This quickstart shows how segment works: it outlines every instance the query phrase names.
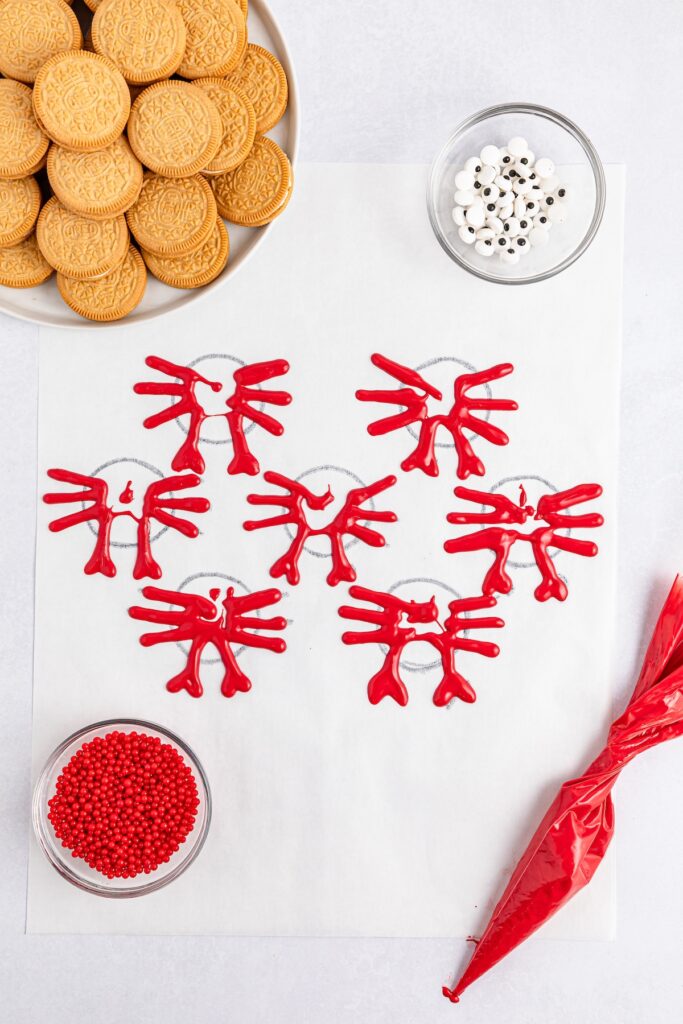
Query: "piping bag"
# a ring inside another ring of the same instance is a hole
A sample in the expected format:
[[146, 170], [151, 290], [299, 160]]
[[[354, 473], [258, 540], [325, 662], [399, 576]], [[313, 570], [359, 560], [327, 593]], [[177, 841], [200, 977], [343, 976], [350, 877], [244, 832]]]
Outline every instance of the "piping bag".
[[633, 694], [623, 714], [611, 726], [604, 749], [582, 775], [563, 784], [518, 863], [492, 915], [467, 967], [454, 988], [443, 987], [443, 994], [453, 1002], [475, 981], [533, 933], [590, 881], [605, 855], [614, 831], [614, 812], [611, 791], [623, 767], [640, 753], [658, 744], [683, 734], [683, 577], [678, 575], [659, 615]]

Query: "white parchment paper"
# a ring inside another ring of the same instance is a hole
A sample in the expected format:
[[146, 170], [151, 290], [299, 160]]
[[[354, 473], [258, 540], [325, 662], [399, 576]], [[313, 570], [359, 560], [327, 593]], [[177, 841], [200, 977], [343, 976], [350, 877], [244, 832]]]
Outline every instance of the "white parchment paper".
[[[116, 579], [82, 574], [94, 540], [86, 525], [53, 536], [46, 527], [52, 517], [74, 508], [41, 506], [38, 520], [34, 702], [34, 774], [63, 737], [89, 722], [117, 716], [150, 719], [181, 734], [200, 756], [211, 782], [215, 814], [206, 847], [192, 868], [170, 887], [140, 900], [108, 901], [81, 893], [61, 880], [31, 842], [27, 930], [38, 932], [202, 933], [457, 936], [477, 931], [558, 783], [581, 768], [600, 743], [609, 718], [614, 599], [623, 179], [621, 169], [609, 168], [606, 218], [593, 246], [571, 270], [541, 285], [510, 289], [482, 283], [454, 267], [434, 242], [424, 208], [425, 167], [311, 164], [300, 168], [292, 205], [259, 256], [211, 301], [142, 328], [78, 333], [44, 331], [41, 342], [39, 489], [54, 489], [45, 472], [56, 465], [87, 474], [111, 460], [132, 460], [107, 469], [112, 486], [149, 483], [152, 466], [166, 474], [183, 434], [175, 421], [149, 432], [141, 422], [165, 401], [132, 394], [133, 382], [156, 377], [143, 363], [150, 353], [184, 364], [206, 355], [203, 372], [229, 375], [234, 360], [288, 359], [292, 371], [280, 382], [295, 398], [280, 414], [286, 433], [277, 439], [256, 428], [248, 436], [262, 467], [295, 477], [309, 469], [308, 485], [343, 498], [352, 474], [368, 483], [393, 471], [400, 479], [376, 504], [397, 511], [399, 523], [385, 526], [386, 549], [356, 545], [348, 551], [362, 585], [384, 589], [418, 578], [419, 597], [477, 593], [490, 554], [446, 556], [441, 542], [457, 532], [444, 517], [457, 506], [453, 452], [440, 447], [441, 474], [436, 480], [397, 468], [414, 444], [406, 431], [372, 439], [364, 428], [384, 410], [355, 401], [354, 389], [392, 386], [368, 360], [375, 350], [414, 367], [435, 359], [435, 384], [444, 384], [455, 359], [480, 368], [505, 360], [515, 364], [515, 373], [493, 387], [495, 396], [516, 398], [520, 411], [493, 415], [511, 437], [506, 449], [475, 442], [488, 474], [467, 484], [487, 490], [507, 477], [522, 477], [535, 498], [544, 481], [560, 489], [586, 481], [602, 483], [604, 528], [584, 533], [600, 544], [596, 560], [561, 553], [556, 564], [570, 587], [566, 603], [534, 601], [535, 568], [513, 568], [514, 591], [498, 603], [507, 627], [491, 636], [502, 648], [496, 661], [463, 654], [459, 664], [479, 694], [476, 704], [437, 709], [430, 703], [439, 669], [405, 669], [410, 704], [369, 706], [365, 685], [381, 663], [377, 647], [343, 647], [337, 606], [348, 602], [347, 588], [325, 584], [330, 559], [303, 554], [299, 587], [281, 583], [288, 649], [282, 656], [248, 649], [239, 657], [254, 689], [229, 701], [220, 695], [218, 665], [204, 664], [204, 697], [167, 693], [163, 683], [182, 668], [183, 655], [173, 644], [145, 650], [137, 643], [142, 627], [125, 613], [142, 595], [131, 574], [135, 550], [115, 547]], [[207, 467], [201, 490], [213, 502], [194, 541], [168, 530], [153, 545], [165, 573], [159, 585], [173, 589], [195, 574], [232, 577], [251, 590], [273, 585], [267, 569], [289, 542], [283, 528], [246, 534], [241, 521], [260, 516], [244, 502], [248, 492], [272, 490], [259, 479], [228, 476], [229, 444], [203, 444]], [[609, 859], [594, 881], [545, 931], [558, 937], [607, 937], [612, 931], [613, 868]], [[407, 661], [428, 664], [434, 653], [414, 646]], [[124, 545], [133, 538], [119, 520], [113, 538]], [[213, 441], [226, 440], [214, 422], [206, 435]]]

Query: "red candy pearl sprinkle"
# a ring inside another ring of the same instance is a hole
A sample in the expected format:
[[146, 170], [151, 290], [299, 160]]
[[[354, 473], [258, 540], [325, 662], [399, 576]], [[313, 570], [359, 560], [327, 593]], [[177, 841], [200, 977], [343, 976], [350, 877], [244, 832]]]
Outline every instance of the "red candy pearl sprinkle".
[[150, 874], [175, 854], [194, 827], [199, 802], [196, 782], [192, 770], [173, 746], [145, 733], [114, 731], [83, 744], [63, 769], [56, 782], [56, 793], [50, 800], [48, 817], [63, 847], [108, 878], [133, 878], [142, 873]]

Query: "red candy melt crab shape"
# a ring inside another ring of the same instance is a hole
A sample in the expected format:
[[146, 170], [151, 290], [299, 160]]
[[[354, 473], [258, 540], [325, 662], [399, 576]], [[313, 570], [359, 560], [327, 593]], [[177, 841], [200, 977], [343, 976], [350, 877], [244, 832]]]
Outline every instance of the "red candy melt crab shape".
[[228, 426], [233, 447], [233, 457], [227, 469], [227, 473], [255, 475], [259, 472], [259, 463], [248, 447], [243, 420], [249, 420], [275, 436], [282, 436], [284, 429], [278, 420], [250, 404], [256, 402], [286, 407], [292, 400], [289, 392], [260, 389], [256, 385], [287, 373], [290, 365], [283, 359], [273, 360], [242, 366], [233, 373], [235, 388], [225, 403], [227, 409], [226, 413], [210, 414], [205, 411], [196, 394], [197, 384], [204, 384], [217, 394], [224, 387], [220, 382], [208, 380], [191, 367], [175, 364], [158, 356], [148, 356], [145, 365], [177, 379], [179, 383], [164, 381], [140, 382], [134, 385], [134, 393], [142, 395], [162, 395], [174, 398], [173, 404], [144, 420], [144, 427], [151, 429], [181, 417], [188, 417], [187, 438], [175, 455], [171, 464], [175, 471], [191, 470], [202, 475], [206, 465], [199, 449], [201, 429], [206, 420], [212, 418], [224, 418]]
[[184, 670], [167, 682], [166, 687], [170, 692], [186, 691], [190, 696], [197, 698], [204, 692], [200, 677], [202, 654], [207, 645], [213, 645], [221, 660], [225, 671], [221, 687], [222, 695], [232, 697], [238, 692], [248, 692], [251, 688], [251, 681], [239, 667], [232, 646], [237, 645], [269, 650], [279, 654], [286, 650], [285, 641], [278, 637], [261, 636], [248, 630], [285, 630], [287, 623], [286, 619], [279, 617], [264, 619], [248, 614], [279, 602], [282, 596], [279, 590], [271, 589], [236, 596], [232, 587], [227, 588], [220, 613], [216, 604], [221, 593], [220, 588], [211, 589], [209, 598], [193, 593], [165, 590], [151, 586], [143, 589], [143, 595], [147, 600], [162, 602], [182, 610], [160, 609], [134, 606], [129, 609], [129, 615], [137, 620], [173, 627], [156, 633], [144, 633], [139, 642], [146, 647], [164, 643], [190, 642]]
[[361, 508], [364, 503], [395, 484], [397, 478], [391, 475], [369, 485], [359, 486], [348, 491], [342, 507], [330, 523], [321, 528], [313, 528], [308, 522], [306, 509], [321, 511], [335, 499], [330, 488], [322, 495], [316, 495], [303, 484], [278, 473], [267, 471], [264, 475], [264, 480], [282, 488], [286, 494], [250, 494], [247, 499], [250, 504], [259, 506], [272, 505], [284, 507], [284, 513], [263, 520], [243, 522], [244, 530], [251, 531], [270, 527], [291, 525], [296, 529], [290, 548], [271, 566], [270, 575], [276, 578], [284, 576], [291, 586], [300, 582], [299, 563], [306, 541], [314, 536], [328, 536], [331, 549], [332, 567], [327, 577], [328, 585], [334, 586], [343, 581], [353, 582], [356, 578], [356, 572], [348, 560], [344, 546], [344, 536], [351, 536], [372, 547], [384, 547], [385, 540], [382, 534], [365, 526], [362, 522], [397, 522], [397, 516], [392, 512]]
[[374, 354], [371, 358], [372, 363], [405, 386], [401, 388], [388, 390], [358, 390], [355, 395], [360, 401], [399, 405], [404, 407], [403, 411], [373, 422], [367, 428], [369, 435], [381, 435], [419, 423], [418, 443], [415, 449], [400, 465], [404, 471], [419, 469], [433, 478], [440, 472], [435, 452], [437, 432], [441, 426], [451, 434], [457, 454], [457, 477], [467, 479], [471, 474], [484, 476], [485, 466], [475, 453], [465, 431], [469, 430], [495, 445], [507, 445], [509, 438], [501, 429], [472, 413], [484, 411], [515, 411], [519, 406], [512, 400], [470, 396], [468, 392], [473, 388], [502, 378], [513, 372], [512, 364], [502, 363], [485, 370], [460, 375], [453, 382], [454, 403], [448, 413], [428, 415], [429, 398], [439, 401], [443, 398], [441, 391], [431, 385], [415, 370], [395, 362], [380, 354]]
[[492, 512], [454, 512], [447, 515], [448, 522], [458, 525], [479, 523], [488, 524], [525, 524], [529, 518], [546, 523], [525, 534], [513, 527], [496, 525], [444, 542], [444, 548], [449, 554], [490, 549], [495, 552], [494, 562], [486, 575], [482, 588], [483, 594], [509, 593], [513, 582], [505, 570], [512, 545], [518, 542], [529, 542], [542, 579], [535, 591], [536, 600], [543, 602], [552, 597], [563, 602], [568, 594], [567, 586], [558, 575], [548, 549], [553, 548], [588, 557], [594, 557], [598, 552], [597, 546], [591, 542], [566, 536], [555, 531], [573, 528], [597, 528], [604, 524], [603, 517], [596, 513], [577, 515], [564, 515], [564, 510], [602, 495], [602, 488], [596, 484], [582, 484], [566, 490], [543, 495], [535, 507], [528, 504], [525, 489], [520, 487], [519, 505], [501, 493], [491, 493], [460, 487], [455, 488], [454, 496], [492, 508]]
[[[148, 578], [159, 579], [163, 571], [152, 555], [150, 530], [152, 521], [194, 539], [200, 532], [195, 524], [171, 513], [178, 511], [204, 513], [210, 509], [209, 500], [199, 497], [170, 497], [169, 492], [188, 489], [200, 484], [200, 478], [193, 474], [181, 475], [155, 480], [148, 486], [144, 494], [142, 512], [138, 518], [131, 510], [114, 511], [108, 504], [108, 486], [105, 480], [62, 469], [50, 469], [47, 474], [50, 479], [84, 488], [80, 491], [47, 493], [42, 497], [45, 504], [91, 503], [84, 508], [49, 523], [50, 532], [58, 532], [86, 522], [94, 522], [97, 526], [97, 535], [94, 550], [83, 571], [89, 575], [100, 573], [108, 577], [115, 577], [117, 569], [111, 557], [111, 531], [115, 518], [128, 517], [137, 522], [137, 556], [133, 572], [134, 579]], [[130, 504], [134, 496], [130, 481], [118, 499], [123, 505]]]
[[[428, 602], [406, 601], [393, 594], [371, 590], [360, 586], [352, 586], [348, 591], [352, 598], [377, 605], [380, 610], [351, 606], [340, 606], [340, 617], [375, 625], [375, 630], [364, 632], [346, 631], [341, 638], [346, 645], [377, 643], [385, 645], [387, 650], [382, 667], [371, 679], [368, 685], [368, 699], [375, 705], [389, 695], [402, 707], [408, 703], [408, 692], [400, 676], [400, 660], [406, 647], [413, 641], [424, 641], [436, 649], [441, 659], [443, 675], [433, 694], [433, 703], [438, 707], [446, 706], [456, 698], [468, 703], [476, 701], [476, 694], [469, 682], [456, 670], [455, 651], [465, 651], [491, 658], [499, 656], [499, 647], [494, 643], [466, 638], [459, 635], [471, 629], [503, 628], [505, 621], [496, 617], [468, 618], [465, 613], [496, 607], [496, 598], [484, 596], [461, 598], [448, 602], [449, 613], [442, 627], [439, 622], [439, 610], [433, 597]], [[440, 629], [420, 632], [415, 626], [434, 622]]]

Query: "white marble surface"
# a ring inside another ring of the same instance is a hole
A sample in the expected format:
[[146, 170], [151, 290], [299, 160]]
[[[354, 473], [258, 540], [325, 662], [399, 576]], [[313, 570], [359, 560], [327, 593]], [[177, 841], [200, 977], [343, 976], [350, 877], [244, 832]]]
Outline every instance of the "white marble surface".
[[[677, 880], [683, 845], [683, 743], [654, 750], [628, 769], [617, 787], [619, 902], [618, 939], [612, 943], [564, 943], [533, 940], [478, 984], [457, 1008], [442, 999], [439, 987], [465, 952], [461, 943], [442, 940], [320, 940], [26, 936], [24, 930], [28, 822], [37, 365], [37, 330], [3, 318], [0, 322], [3, 500], [0, 576], [3, 588], [1, 646], [4, 681], [0, 711], [0, 850], [0, 989], [3, 1019], [18, 1024], [89, 1018], [99, 1024], [119, 1024], [132, 1016], [141, 1024], [181, 1024], [188, 1020], [290, 1024], [431, 1024], [456, 1018], [466, 1024], [660, 1024], [679, 1019], [683, 1010], [680, 925], [683, 891]], [[427, 161], [459, 119], [492, 102], [521, 99], [548, 104], [571, 116], [589, 133], [605, 162], [624, 162], [628, 166], [622, 412], [619, 644], [622, 654], [615, 705], [621, 706], [634, 676], [645, 639], [675, 571], [683, 566], [681, 441], [680, 412], [683, 371], [680, 289], [683, 249], [675, 218], [656, 241], [643, 217], [653, 176], [663, 176], [675, 197], [677, 168], [683, 164], [683, 63], [683, 12], [679, 1], [593, 0], [529, 0], [522, 7], [504, 2], [368, 0], [272, 0], [297, 60], [303, 103], [303, 160]]]

